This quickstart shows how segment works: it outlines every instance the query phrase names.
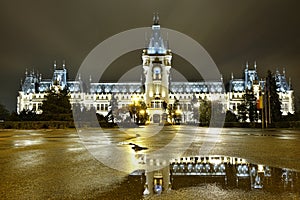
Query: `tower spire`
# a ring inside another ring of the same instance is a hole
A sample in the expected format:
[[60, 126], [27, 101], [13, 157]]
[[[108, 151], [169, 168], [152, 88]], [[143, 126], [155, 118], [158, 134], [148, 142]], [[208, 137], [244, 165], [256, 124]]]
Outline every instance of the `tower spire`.
[[157, 13], [153, 13], [153, 25], [159, 25], [159, 18], [158, 11]]
[[54, 70], [56, 70], [56, 59], [54, 62], [53, 68], [54, 66]]
[[254, 65], [255, 71], [257, 69], [257, 65], [256, 61], [254, 61]]

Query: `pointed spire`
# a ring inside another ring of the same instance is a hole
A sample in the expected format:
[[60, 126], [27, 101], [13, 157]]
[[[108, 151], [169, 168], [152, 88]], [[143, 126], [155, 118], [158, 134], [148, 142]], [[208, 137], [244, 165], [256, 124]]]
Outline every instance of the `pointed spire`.
[[147, 32], [145, 32], [145, 45], [146, 49], [148, 45], [148, 39]]
[[224, 75], [220, 74], [220, 79], [222, 83], [223, 81], [223, 76]]
[[92, 76], [90, 74], [89, 81], [92, 82]]
[[25, 75], [27, 78], [28, 74], [28, 69], [26, 68]]
[[248, 69], [249, 65], [248, 66], [248, 61], [246, 61], [246, 69]]
[[166, 44], [166, 49], [169, 49], [169, 38], [168, 33], [167, 31]]
[[235, 79], [234, 78], [233, 71], [231, 74], [231, 80]]
[[153, 13], [153, 25], [159, 25], [159, 18], [158, 11], [157, 13]]
[[62, 64], [64, 70], [65, 68], [65, 60], [63, 60], [63, 66]]
[[257, 64], [255, 60], [254, 62], [254, 68], [256, 71], [257, 68]]
[[81, 74], [79, 72], [78, 79], [80, 82], [81, 80]]
[[54, 62], [53, 68], [54, 66], [54, 70], [56, 70], [56, 59]]
[[284, 67], [283, 70], [283, 74], [285, 77], [286, 72]]
[[42, 74], [40, 74], [39, 79], [41, 82], [42, 78]]

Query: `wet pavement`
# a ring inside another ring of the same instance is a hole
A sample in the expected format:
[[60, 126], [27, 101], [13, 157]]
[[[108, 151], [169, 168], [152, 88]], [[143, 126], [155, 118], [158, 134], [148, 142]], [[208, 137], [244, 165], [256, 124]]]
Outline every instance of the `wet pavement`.
[[[128, 173], [118, 171], [110, 168], [98, 161], [83, 144], [89, 143], [93, 146], [107, 145], [98, 140], [82, 141], [74, 129], [66, 130], [0, 130], [0, 199], [137, 199], [141, 198], [152, 199], [179, 199], [183, 197], [190, 199], [202, 197], [204, 199], [234, 199], [238, 198], [247, 199], [299, 199], [299, 191], [284, 191], [279, 194], [268, 190], [247, 190], [237, 187], [224, 187], [215, 181], [207, 183], [202, 181], [183, 187], [178, 187], [161, 195], [143, 197], [142, 193], [144, 189], [143, 178], [128, 176]], [[282, 167], [296, 172], [300, 170], [300, 130], [271, 130], [263, 131], [259, 129], [223, 129], [218, 138], [211, 143], [210, 155], [223, 155], [242, 158], [246, 158], [249, 163], [261, 164], [269, 166], [279, 174]], [[187, 137], [191, 129], [198, 133], [197, 138], [187, 150], [184, 156], [198, 156], [200, 147], [211, 139], [204, 128], [181, 128], [169, 126], [163, 129], [159, 135], [154, 135], [149, 138], [143, 136], [147, 128], [117, 130], [113, 129], [105, 129], [105, 133], [110, 142], [117, 144], [124, 144], [119, 148], [132, 154], [147, 154], [164, 146], [172, 140], [180, 130], [180, 138]], [[132, 149], [129, 143], [148, 149]], [[111, 152], [106, 159], [119, 160]]]

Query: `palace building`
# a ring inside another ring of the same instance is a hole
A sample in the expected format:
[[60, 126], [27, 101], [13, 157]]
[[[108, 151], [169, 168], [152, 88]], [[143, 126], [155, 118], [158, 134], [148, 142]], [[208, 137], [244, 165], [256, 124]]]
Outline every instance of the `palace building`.
[[[82, 88], [82, 82], [79, 76], [79, 80], [68, 80], [66, 67], [64, 62], [59, 68], [54, 62], [54, 70], [52, 79], [43, 79], [41, 74], [37, 74], [33, 72], [25, 73], [25, 78], [23, 82], [17, 98], [17, 112], [30, 110], [40, 114], [42, 113], [41, 106], [47, 92], [51, 87], [68, 88], [70, 95], [70, 102], [73, 107], [76, 104], [87, 109], [95, 108], [96, 112], [105, 116], [109, 113], [112, 108], [112, 99], [116, 102], [117, 109], [124, 110], [129, 106], [143, 101], [147, 108], [142, 112], [146, 112], [149, 123], [159, 123], [165, 120], [173, 120], [167, 115], [171, 115], [170, 110], [174, 111], [181, 116], [180, 122], [195, 122], [195, 117], [193, 113], [195, 105], [199, 106], [201, 100], [216, 101], [212, 96], [220, 96], [223, 111], [229, 110], [238, 115], [238, 106], [244, 102], [244, 95], [247, 89], [252, 91], [258, 100], [261, 92], [264, 90], [265, 81], [258, 78], [256, 62], [251, 70], [246, 63], [243, 79], [237, 79], [232, 76], [229, 83], [229, 87], [225, 90], [222, 77], [218, 80], [191, 82], [176, 82], [172, 80], [172, 52], [168, 48], [167, 43], [162, 36], [158, 16], [154, 16], [152, 28], [152, 34], [149, 40], [148, 47], [143, 50], [142, 55], [142, 77], [140, 81], [136, 82], [99, 83], [90, 81], [84, 90]], [[281, 110], [283, 115], [292, 114], [294, 113], [293, 91], [290, 82], [288, 83], [286, 79], [285, 72], [281, 73], [277, 70], [275, 76], [279, 96], [282, 103]], [[129, 114], [125, 112], [120, 112], [121, 119], [125, 119]]]

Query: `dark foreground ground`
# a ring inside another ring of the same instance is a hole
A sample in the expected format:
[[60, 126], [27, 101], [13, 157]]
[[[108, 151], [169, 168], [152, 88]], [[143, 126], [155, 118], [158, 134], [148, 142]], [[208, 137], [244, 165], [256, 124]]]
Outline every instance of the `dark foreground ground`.
[[[136, 194], [132, 192], [140, 187], [138, 180], [129, 180], [127, 174], [107, 167], [94, 158], [86, 149], [79, 138], [75, 129], [63, 129], [59, 130], [0, 130], [0, 199], [136, 199], [141, 197], [140, 194]], [[300, 170], [300, 131], [291, 129], [289, 130], [272, 130], [262, 131], [259, 129], [224, 129], [220, 135], [220, 139], [212, 149], [211, 154], [232, 156], [244, 158], [254, 163], [264, 164], [276, 167]], [[149, 199], [200, 199], [243, 199], [300, 199], [299, 193], [268, 194], [262, 191], [224, 190], [214, 183], [210, 184], [174, 190], [159, 196], [145, 197]], [[115, 132], [111, 137], [117, 136], [119, 140], [131, 141], [136, 143], [138, 140], [125, 134]], [[172, 127], [168, 127], [169, 131], [172, 131]], [[135, 184], [126, 184], [130, 181]], [[142, 186], [139, 190], [144, 190]]]

